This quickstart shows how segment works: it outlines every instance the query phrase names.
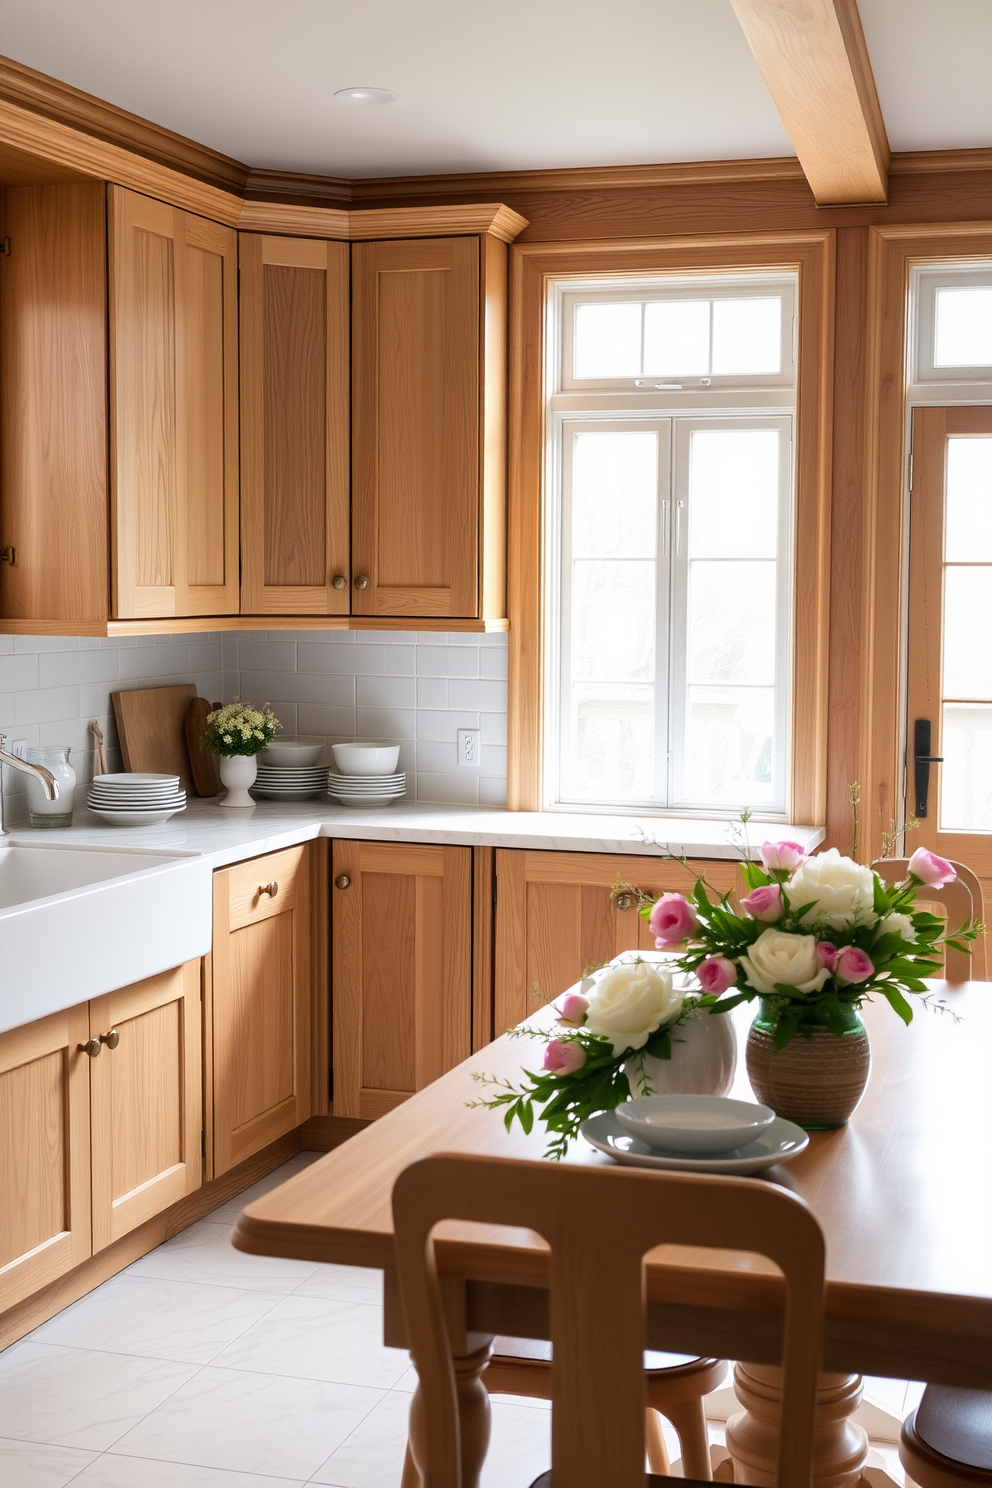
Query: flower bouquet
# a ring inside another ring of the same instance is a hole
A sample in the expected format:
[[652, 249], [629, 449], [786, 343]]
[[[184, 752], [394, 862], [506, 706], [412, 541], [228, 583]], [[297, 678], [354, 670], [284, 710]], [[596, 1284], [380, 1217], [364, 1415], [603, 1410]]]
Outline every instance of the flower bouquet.
[[237, 699], [207, 715], [207, 731], [200, 742], [220, 757], [220, 779], [228, 791], [221, 803], [224, 807], [254, 807], [255, 803], [247, 790], [256, 780], [257, 766], [255, 756], [263, 750], [282, 726], [269, 707], [257, 709]]

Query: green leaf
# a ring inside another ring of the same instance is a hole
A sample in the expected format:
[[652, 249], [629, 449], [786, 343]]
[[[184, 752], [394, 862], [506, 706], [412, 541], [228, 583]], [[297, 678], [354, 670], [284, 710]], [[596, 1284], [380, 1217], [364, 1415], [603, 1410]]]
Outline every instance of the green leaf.
[[907, 1026], [911, 1023], [913, 1016], [913, 1010], [898, 988], [882, 982], [879, 987], [890, 1004]]

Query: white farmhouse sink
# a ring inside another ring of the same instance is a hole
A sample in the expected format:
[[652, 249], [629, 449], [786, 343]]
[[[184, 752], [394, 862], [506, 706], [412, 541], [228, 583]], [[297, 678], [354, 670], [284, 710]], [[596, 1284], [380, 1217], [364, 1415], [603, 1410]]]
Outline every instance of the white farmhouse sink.
[[53, 846], [18, 841], [0, 846], [0, 1033], [127, 985], [208, 952], [211, 939], [211, 872], [209, 862], [198, 855], [123, 849]]

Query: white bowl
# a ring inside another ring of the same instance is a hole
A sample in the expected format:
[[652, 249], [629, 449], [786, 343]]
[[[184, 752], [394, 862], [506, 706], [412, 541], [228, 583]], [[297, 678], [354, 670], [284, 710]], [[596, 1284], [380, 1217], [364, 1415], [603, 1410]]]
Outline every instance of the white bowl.
[[388, 775], [396, 771], [401, 746], [375, 743], [344, 743], [331, 746], [338, 771], [348, 775]]
[[662, 1095], [636, 1098], [616, 1107], [616, 1117], [625, 1129], [653, 1147], [672, 1153], [701, 1154], [717, 1154], [745, 1147], [761, 1135], [775, 1119], [775, 1113], [766, 1106], [726, 1097], [703, 1095]]
[[272, 740], [265, 750], [261, 751], [257, 758], [260, 765], [265, 764], [280, 766], [315, 766], [320, 759], [325, 747], [323, 740], [312, 736], [287, 736]]

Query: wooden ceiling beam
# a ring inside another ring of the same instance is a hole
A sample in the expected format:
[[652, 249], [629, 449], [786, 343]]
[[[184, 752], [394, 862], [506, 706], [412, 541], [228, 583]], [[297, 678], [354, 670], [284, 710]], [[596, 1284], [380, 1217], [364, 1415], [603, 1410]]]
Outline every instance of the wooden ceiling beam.
[[735, 13], [791, 139], [818, 205], [884, 203], [887, 199], [890, 152], [856, 0], [730, 0]]

